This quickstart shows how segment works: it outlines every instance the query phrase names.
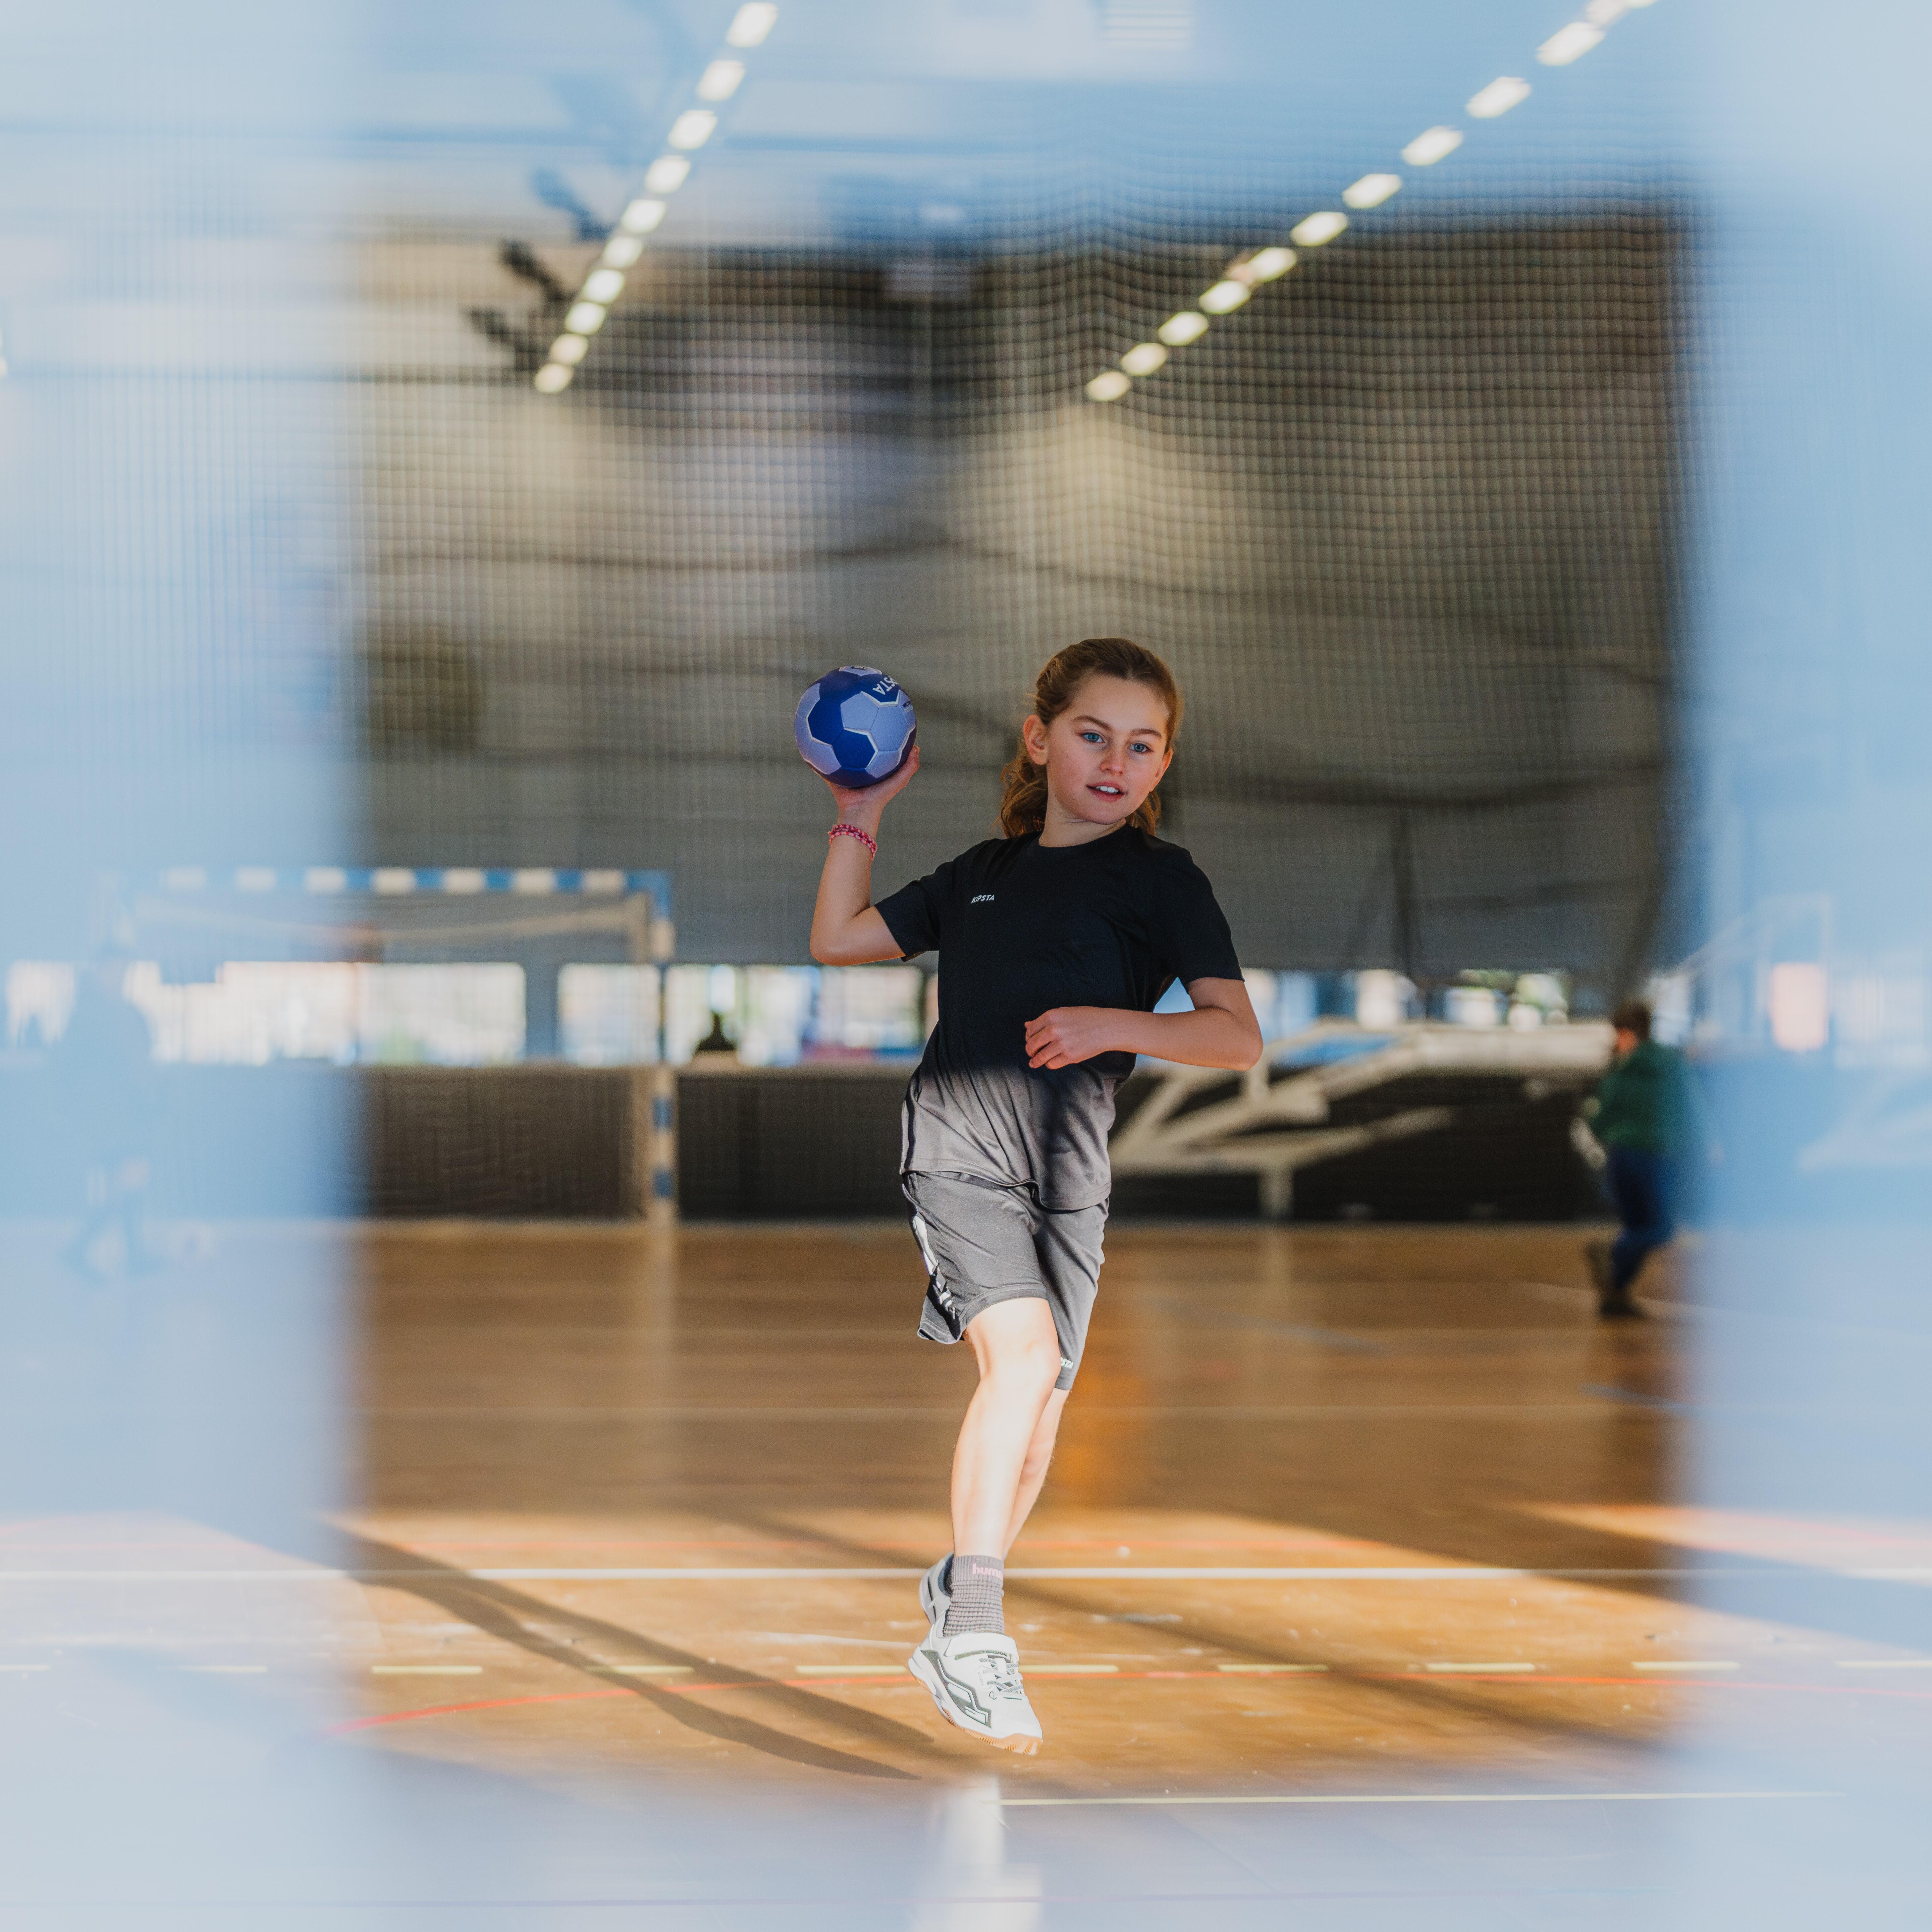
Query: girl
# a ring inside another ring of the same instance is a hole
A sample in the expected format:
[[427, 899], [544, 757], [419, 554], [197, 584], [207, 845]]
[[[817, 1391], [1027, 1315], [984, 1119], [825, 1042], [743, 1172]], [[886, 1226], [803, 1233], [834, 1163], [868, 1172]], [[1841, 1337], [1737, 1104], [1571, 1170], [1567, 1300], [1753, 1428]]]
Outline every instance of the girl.
[[[810, 950], [820, 962], [843, 966], [940, 952], [940, 1016], [904, 1101], [902, 1183], [930, 1280], [919, 1332], [934, 1341], [971, 1344], [980, 1378], [958, 1436], [950, 1488], [954, 1550], [922, 1579], [920, 1597], [931, 1629], [909, 1664], [951, 1722], [1007, 1750], [1036, 1752], [1041, 1736], [1001, 1616], [1004, 1558], [1041, 1490], [1064, 1401], [1077, 1372], [1096, 1293], [1110, 1184], [1107, 1147], [1117, 1087], [1139, 1055], [1238, 1070], [1256, 1063], [1262, 1045], [1226, 924], [1207, 880], [1185, 852], [1153, 836], [1183, 702], [1162, 660], [1125, 638], [1093, 638], [1061, 650], [1041, 671], [1016, 758], [1004, 769], [999, 838], [984, 842], [874, 905], [869, 882], [883, 808], [917, 770], [916, 750], [894, 776], [866, 790], [832, 790], [838, 808], [814, 910]], [[1176, 978], [1185, 984], [1195, 1010], [1157, 1016], [1150, 1010]]]

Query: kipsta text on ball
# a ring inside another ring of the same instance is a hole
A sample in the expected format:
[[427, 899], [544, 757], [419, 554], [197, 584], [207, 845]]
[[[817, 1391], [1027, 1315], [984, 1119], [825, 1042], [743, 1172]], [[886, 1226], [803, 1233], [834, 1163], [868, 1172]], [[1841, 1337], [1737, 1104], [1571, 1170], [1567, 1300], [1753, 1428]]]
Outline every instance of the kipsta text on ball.
[[828, 674], [808, 688], [798, 702], [794, 721], [795, 740], [800, 754], [813, 770], [837, 786], [855, 789], [871, 786], [891, 776], [904, 762], [914, 743], [916, 722], [911, 703], [893, 679], [876, 668], [847, 665]]

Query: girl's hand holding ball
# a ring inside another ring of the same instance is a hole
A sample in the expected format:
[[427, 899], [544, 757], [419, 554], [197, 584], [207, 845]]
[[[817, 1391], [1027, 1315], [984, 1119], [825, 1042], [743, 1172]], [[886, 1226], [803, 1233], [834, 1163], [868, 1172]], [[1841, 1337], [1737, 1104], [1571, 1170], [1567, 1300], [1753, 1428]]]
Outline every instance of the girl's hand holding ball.
[[841, 822], [859, 824], [870, 830], [874, 827], [885, 804], [904, 789], [920, 767], [920, 752], [915, 744], [895, 772], [876, 784], [860, 789], [842, 786], [828, 777], [825, 781], [836, 801]]

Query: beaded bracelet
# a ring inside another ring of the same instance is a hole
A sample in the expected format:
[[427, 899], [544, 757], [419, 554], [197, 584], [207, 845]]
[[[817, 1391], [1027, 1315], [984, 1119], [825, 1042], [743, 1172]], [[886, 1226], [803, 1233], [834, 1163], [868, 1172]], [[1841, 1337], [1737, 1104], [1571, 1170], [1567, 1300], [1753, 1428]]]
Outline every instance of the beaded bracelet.
[[828, 834], [829, 838], [847, 835], [862, 844], [873, 858], [876, 858], [878, 849], [875, 840], [858, 826], [842, 822], [831, 828]]

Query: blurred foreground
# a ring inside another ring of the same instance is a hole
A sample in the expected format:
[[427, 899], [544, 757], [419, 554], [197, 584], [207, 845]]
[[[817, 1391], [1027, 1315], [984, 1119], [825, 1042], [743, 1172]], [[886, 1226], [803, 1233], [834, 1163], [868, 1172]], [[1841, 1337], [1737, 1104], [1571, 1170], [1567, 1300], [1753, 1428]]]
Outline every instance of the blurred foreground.
[[[1864, 1924], [1921, 1923], [1932, 1888], [1916, 1826], [1932, 1782], [1932, 1526], [1683, 1501], [1688, 1422], [1756, 1442], [1887, 1423], [1834, 1414], [1828, 1388], [1733, 1400], [1724, 1364], [1749, 1364], [1791, 1314], [1693, 1303], [1669, 1267], [1646, 1280], [1647, 1324], [1600, 1328], [1569, 1231], [1115, 1231], [1103, 1307], [1042, 1510], [1016, 1552], [1008, 1607], [1048, 1738], [1037, 1760], [998, 1759], [945, 1726], [901, 1666], [919, 1629], [913, 1582], [945, 1537], [940, 1482], [969, 1366], [911, 1337], [916, 1264], [899, 1229], [638, 1232], [448, 1226], [430, 1230], [236, 1232], [152, 1280], [61, 1292], [16, 1248], [9, 1322], [33, 1341], [9, 1395], [15, 1444], [75, 1450], [110, 1405], [143, 1465], [98, 1474], [146, 1505], [16, 1514], [1, 1536], [8, 1916], [23, 1926], [584, 1924], [990, 1928], [1177, 1925], [1358, 1927], [1519, 1924], [1816, 1926], [1856, 1887]], [[276, 1429], [244, 1386], [195, 1375], [328, 1262], [361, 1274], [368, 1324], [355, 1378], [363, 1502], [324, 1514], [290, 1506], [250, 1463]], [[1932, 1344], [1850, 1329], [1814, 1336], [1817, 1359], [1884, 1348], [1904, 1390]], [[170, 1443], [226, 1436], [218, 1466], [171, 1461]], [[119, 1382], [92, 1342], [103, 1324], [124, 1338]]]

